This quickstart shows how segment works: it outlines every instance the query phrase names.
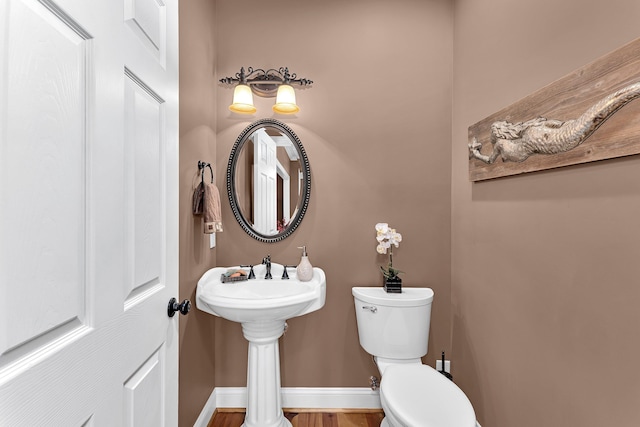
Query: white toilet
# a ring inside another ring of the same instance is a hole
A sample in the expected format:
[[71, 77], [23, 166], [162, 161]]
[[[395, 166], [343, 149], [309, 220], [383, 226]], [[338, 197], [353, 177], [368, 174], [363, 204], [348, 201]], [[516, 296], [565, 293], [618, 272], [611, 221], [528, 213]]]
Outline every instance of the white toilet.
[[421, 359], [427, 352], [431, 308], [434, 292], [429, 288], [403, 288], [401, 293], [386, 293], [382, 287], [355, 287], [351, 289], [354, 297], [360, 345], [373, 356], [382, 378], [380, 386], [380, 396], [385, 418], [380, 427], [476, 427], [475, 413], [469, 400], [461, 389], [443, 375], [430, 366], [422, 364]]

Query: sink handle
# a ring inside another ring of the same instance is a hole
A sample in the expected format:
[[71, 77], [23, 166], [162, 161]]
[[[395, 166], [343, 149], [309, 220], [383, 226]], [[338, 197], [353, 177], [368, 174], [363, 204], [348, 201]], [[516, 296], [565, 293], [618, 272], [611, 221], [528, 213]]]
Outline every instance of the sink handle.
[[249, 271], [248, 279], [255, 279], [255, 274], [253, 269], [253, 265], [240, 265], [241, 268], [250, 268], [250, 273]]
[[289, 274], [288, 276], [287, 268], [294, 268], [297, 266], [288, 265], [284, 265], [283, 273], [281, 278], [282, 280], [286, 280], [289, 279]]
[[362, 306], [362, 309], [368, 310], [375, 314], [377, 311], [377, 307], [373, 306]]

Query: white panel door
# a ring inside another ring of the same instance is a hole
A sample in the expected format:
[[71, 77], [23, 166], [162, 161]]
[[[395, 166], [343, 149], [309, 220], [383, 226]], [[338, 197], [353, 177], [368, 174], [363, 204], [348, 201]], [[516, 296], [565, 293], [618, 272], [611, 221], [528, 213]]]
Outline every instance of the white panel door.
[[0, 310], [0, 426], [177, 426], [177, 395], [178, 317], [167, 317], [167, 304], [178, 292], [177, 156], [178, 150], [177, 0], [0, 0], [0, 298], [4, 309]]
[[255, 132], [253, 137], [254, 149], [254, 220], [254, 227], [257, 232], [270, 236], [277, 233], [277, 172], [276, 168], [277, 158], [275, 141], [268, 135], [264, 129], [260, 129]]
[[[290, 196], [291, 181], [290, 176], [288, 172], [282, 165], [279, 161], [277, 161], [276, 168], [278, 177], [279, 177], [282, 183], [282, 206], [281, 206], [283, 215], [282, 222], [283, 220], [283, 225], [287, 225], [291, 218], [290, 206], [291, 194]], [[277, 147], [276, 150], [277, 153]]]

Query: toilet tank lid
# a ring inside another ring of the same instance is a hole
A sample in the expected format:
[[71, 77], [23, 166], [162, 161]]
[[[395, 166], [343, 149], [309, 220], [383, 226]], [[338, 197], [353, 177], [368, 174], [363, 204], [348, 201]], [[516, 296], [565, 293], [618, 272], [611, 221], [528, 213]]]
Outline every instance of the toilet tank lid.
[[391, 306], [395, 307], [402, 306], [419, 306], [431, 304], [433, 299], [434, 293], [431, 288], [417, 288], [403, 287], [401, 293], [388, 293], [381, 287], [353, 287], [352, 292], [353, 296], [364, 302], [386, 306]]

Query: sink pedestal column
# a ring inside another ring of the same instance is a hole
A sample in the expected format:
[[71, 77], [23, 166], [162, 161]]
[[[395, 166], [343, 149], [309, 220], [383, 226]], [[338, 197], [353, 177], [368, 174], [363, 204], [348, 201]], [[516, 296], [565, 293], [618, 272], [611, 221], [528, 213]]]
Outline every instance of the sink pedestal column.
[[247, 404], [245, 420], [243, 427], [291, 427], [291, 423], [285, 418], [282, 410], [281, 395], [280, 368], [278, 338], [284, 334], [285, 321], [268, 321], [264, 322], [248, 322], [242, 324], [243, 335], [249, 342], [247, 380]]

